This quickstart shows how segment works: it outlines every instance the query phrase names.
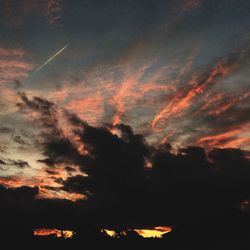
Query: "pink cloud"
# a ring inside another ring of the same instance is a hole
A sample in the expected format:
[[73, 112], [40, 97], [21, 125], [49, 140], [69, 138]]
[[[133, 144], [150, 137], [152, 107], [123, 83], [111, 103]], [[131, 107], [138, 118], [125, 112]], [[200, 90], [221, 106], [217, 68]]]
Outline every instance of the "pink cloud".
[[0, 48], [0, 83], [2, 84], [22, 78], [23, 78], [27, 77], [30, 70], [32, 70], [32, 64], [28, 62], [24, 59], [24, 51], [20, 49], [12, 49]]

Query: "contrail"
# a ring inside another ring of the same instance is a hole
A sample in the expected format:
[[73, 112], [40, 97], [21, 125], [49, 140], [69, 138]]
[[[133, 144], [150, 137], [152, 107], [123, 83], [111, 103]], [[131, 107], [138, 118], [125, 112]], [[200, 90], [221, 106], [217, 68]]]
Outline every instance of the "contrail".
[[55, 54], [50, 58], [43, 64], [38, 68], [37, 67], [36, 71], [39, 71], [46, 65], [51, 61], [62, 52], [69, 46], [67, 45], [61, 49]]

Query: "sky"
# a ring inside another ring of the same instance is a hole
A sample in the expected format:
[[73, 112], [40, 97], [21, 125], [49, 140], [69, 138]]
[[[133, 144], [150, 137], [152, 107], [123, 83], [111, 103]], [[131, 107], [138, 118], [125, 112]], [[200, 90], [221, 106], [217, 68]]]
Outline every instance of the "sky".
[[[214, 164], [214, 173], [220, 173], [221, 156], [227, 163], [229, 156], [242, 162], [242, 154], [250, 151], [250, 38], [249, 21], [250, 2], [246, 0], [75, 0], [0, 0], [0, 183], [4, 190], [26, 186], [32, 189], [37, 199], [64, 199], [75, 202], [88, 199], [97, 193], [117, 195], [127, 189], [118, 185], [119, 179], [127, 188], [129, 175], [133, 187], [134, 183], [144, 183], [145, 169], [150, 169], [155, 166], [157, 176], [157, 164], [165, 161], [159, 156], [165, 152], [168, 156], [167, 161], [174, 163], [172, 158], [184, 155], [207, 155], [210, 159], [209, 163], [202, 157], [201, 165]], [[117, 183], [119, 188], [114, 192]]]

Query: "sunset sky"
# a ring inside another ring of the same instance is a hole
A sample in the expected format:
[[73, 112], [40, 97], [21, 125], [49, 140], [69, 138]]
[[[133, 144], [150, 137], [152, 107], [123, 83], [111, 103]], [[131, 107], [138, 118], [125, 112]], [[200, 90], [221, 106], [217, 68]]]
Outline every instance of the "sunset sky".
[[[157, 167], [159, 150], [171, 144], [172, 159], [177, 151], [181, 155], [194, 154], [185, 149], [190, 146], [200, 146], [195, 154], [203, 155], [202, 147], [206, 153], [216, 148], [225, 149], [231, 147], [240, 151], [225, 151], [226, 156], [233, 154], [240, 158], [240, 152], [250, 152], [250, 1], [244, 0], [74, 0], [0, 0], [0, 185], [8, 190], [26, 186], [32, 189], [36, 198], [63, 199], [75, 202], [88, 199], [97, 193], [113, 201], [110, 197], [125, 197], [122, 202], [126, 203], [128, 189], [139, 186], [144, 191], [148, 176], [143, 170], [157, 166], [152, 178], [160, 178]], [[221, 163], [219, 155], [224, 152], [218, 150], [214, 153], [210, 153], [210, 159]], [[201, 166], [207, 166], [206, 158], [200, 157]], [[221, 173], [216, 162], [213, 173]], [[190, 177], [185, 171], [183, 178]], [[248, 197], [240, 196], [240, 201]], [[140, 167], [132, 169], [133, 164]]]

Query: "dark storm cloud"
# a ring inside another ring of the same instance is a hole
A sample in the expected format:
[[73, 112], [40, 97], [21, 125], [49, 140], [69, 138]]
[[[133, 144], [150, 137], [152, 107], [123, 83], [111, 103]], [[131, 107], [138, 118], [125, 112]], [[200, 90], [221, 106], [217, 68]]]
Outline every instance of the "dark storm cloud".
[[[247, 153], [239, 149], [213, 149], [206, 153], [203, 148], [194, 146], [190, 147], [180, 148], [177, 153], [173, 153], [170, 144], [161, 145], [157, 148], [148, 145], [142, 136], [134, 133], [130, 126], [125, 125], [94, 127], [81, 120], [78, 116], [64, 111], [65, 118], [73, 127], [73, 133], [78, 136], [88, 153], [87, 155], [81, 155], [70, 139], [63, 136], [54, 131], [59, 131], [58, 124], [53, 122], [52, 130], [45, 138], [43, 145], [44, 162], [48, 164], [60, 163], [65, 166], [72, 164], [77, 164], [85, 175], [70, 176], [65, 180], [59, 177], [58, 182], [63, 185], [62, 189], [68, 192], [78, 193], [87, 195], [89, 199], [85, 203], [95, 209], [89, 214], [96, 218], [91, 222], [102, 224], [117, 225], [142, 224], [146, 221], [150, 224], [175, 224], [186, 218], [193, 218], [224, 207], [237, 204], [250, 196], [249, 187], [250, 171]], [[53, 114], [57, 112], [56, 107], [50, 102], [36, 98], [31, 99], [23, 98], [25, 105], [41, 114], [41, 118], [48, 119], [44, 126], [50, 124], [51, 107], [53, 107]], [[148, 161], [152, 166], [146, 169]], [[101, 214], [105, 214], [104, 218]]]
[[30, 100], [23, 92], [18, 95], [20, 95], [22, 102], [18, 104], [21, 112], [26, 113], [32, 111], [37, 113], [38, 117], [34, 119], [34, 122], [39, 124], [39, 126], [46, 129], [41, 133], [42, 139], [40, 143], [43, 148], [43, 154], [48, 157], [39, 161], [44, 163], [50, 166], [52, 166], [58, 163], [72, 164], [83, 165], [88, 158], [80, 155], [75, 145], [64, 135], [63, 131], [59, 128], [57, 115], [58, 113], [57, 108], [54, 103], [46, 100], [46, 99], [38, 97], [34, 97]]
[[[210, 222], [218, 223], [218, 218], [217, 211], [236, 205], [250, 197], [250, 163], [247, 159], [247, 153], [239, 149], [214, 149], [206, 153], [203, 148], [194, 146], [182, 148], [174, 154], [170, 144], [163, 144], [156, 148], [148, 145], [142, 136], [134, 133], [130, 126], [121, 124], [114, 127], [109, 125], [101, 127], [90, 126], [75, 115], [67, 114], [67, 118], [75, 127], [75, 134], [79, 136], [88, 151], [88, 155], [80, 163], [81, 155], [73, 149], [70, 141], [58, 140], [58, 133], [51, 133], [43, 145], [43, 151], [49, 162], [59, 161], [68, 168], [68, 163], [78, 163], [84, 175], [71, 176], [65, 180], [56, 177], [54, 169], [46, 170], [63, 187], [56, 187], [45, 185], [41, 188], [56, 192], [62, 189], [68, 192], [75, 192], [87, 195], [89, 199], [74, 202], [52, 199], [48, 200], [34, 198], [40, 193], [37, 187], [22, 187], [15, 189], [8, 189], [0, 186], [0, 207], [4, 217], [1, 222], [4, 229], [2, 235], [8, 236], [7, 232], [12, 232], [12, 237], [16, 237], [13, 228], [18, 229], [17, 234], [22, 235], [19, 229], [50, 228], [70, 229], [77, 232], [77, 237], [84, 239], [100, 238], [100, 228], [113, 228], [120, 230], [130, 228], [150, 227], [157, 225], [171, 225], [176, 229], [171, 237], [183, 238], [181, 231], [191, 227], [193, 232], [200, 231], [205, 232], [199, 237], [204, 237], [207, 225], [206, 217], [208, 213]], [[246, 218], [238, 211], [231, 217], [226, 213], [222, 220], [229, 220], [236, 226], [239, 218]], [[147, 160], [151, 162], [151, 168], [145, 168]], [[219, 225], [223, 232], [227, 224]], [[210, 235], [217, 237], [219, 235], [213, 231]], [[36, 109], [37, 105], [29, 105], [31, 107]], [[202, 227], [199, 223], [204, 223]]]
[[[166, 223], [175, 223], [179, 222], [185, 218], [193, 218], [199, 215], [205, 214], [212, 210], [216, 210], [226, 206], [236, 204], [250, 195], [248, 181], [250, 177], [249, 164], [241, 150], [232, 149], [228, 150], [224, 149], [216, 149], [210, 152], [207, 159], [203, 148], [195, 147], [183, 148], [177, 155], [170, 152], [169, 149], [153, 150], [151, 159], [152, 163], [152, 169], [144, 169], [139, 173], [136, 165], [131, 162], [132, 165], [123, 165], [123, 157], [126, 157], [126, 153], [119, 155], [121, 162], [112, 163], [116, 157], [112, 147], [108, 148], [104, 150], [105, 154], [114, 154], [112, 158], [107, 158], [104, 165], [98, 165], [98, 160], [100, 156], [95, 157], [97, 161], [92, 170], [84, 169], [88, 176], [81, 176], [69, 177], [64, 183], [64, 189], [70, 192], [77, 192], [87, 194], [90, 198], [89, 203], [93, 202], [98, 207], [105, 210], [109, 223], [119, 224], [126, 224], [131, 215], [136, 213], [136, 218], [129, 223], [142, 223], [146, 221], [153, 224]], [[124, 215], [126, 219], [124, 221], [119, 217], [118, 213]], [[144, 154], [141, 154], [141, 158], [144, 159]], [[114, 166], [112, 170], [110, 166]]]
[[85, 157], [81, 156], [78, 152], [76, 148], [68, 138], [61, 137], [54, 140], [51, 140], [49, 137], [44, 143], [44, 149], [43, 154], [49, 157], [41, 161], [48, 164], [52, 163], [57, 164], [55, 163], [76, 164], [81, 164], [85, 161]]
[[[19, 192], [15, 190], [7, 191], [3, 187], [5, 199], [1, 201], [0, 205], [9, 209], [6, 213], [8, 220], [3, 220], [10, 225], [20, 225], [28, 227], [53, 227], [77, 229], [84, 228], [87, 224], [98, 228], [108, 226], [123, 228], [135, 226], [155, 225], [159, 224], [176, 225], [184, 220], [189, 221], [212, 211], [216, 211], [227, 206], [236, 204], [249, 196], [249, 180], [250, 176], [249, 163], [245, 158], [243, 151], [235, 149], [215, 149], [209, 153], [207, 158], [202, 147], [192, 147], [181, 149], [178, 154], [174, 154], [169, 151], [169, 146], [153, 150], [151, 159], [153, 163], [152, 169], [148, 170], [144, 169], [139, 175], [136, 166], [123, 170], [122, 175], [113, 168], [110, 172], [109, 162], [114, 160], [106, 161], [107, 165], [101, 165], [103, 172], [108, 172], [102, 177], [98, 176], [100, 171], [92, 171], [88, 177], [80, 176], [71, 177], [62, 182], [65, 190], [75, 192], [86, 193], [89, 197], [88, 201], [76, 202], [53, 200], [32, 200], [38, 189], [21, 188]], [[60, 190], [49, 186], [45, 188], [55, 191]], [[21, 197], [25, 197], [23, 191], [28, 197], [25, 203]], [[15, 195], [19, 195], [13, 202], [11, 198]], [[117, 162], [120, 172], [122, 164]], [[10, 219], [14, 216], [17, 220]], [[14, 207], [16, 212], [12, 214]], [[28, 195], [24, 191], [28, 190]]]
[[1, 225], [0, 231], [3, 239], [12, 239], [19, 238], [23, 242], [27, 236], [25, 233], [27, 230], [29, 239], [31, 239], [32, 231], [37, 228], [61, 228], [78, 230], [85, 228], [88, 223], [88, 220], [86, 215], [87, 211], [91, 211], [86, 205], [85, 207], [83, 202], [72, 202], [65, 200], [56, 200], [36, 199], [36, 197], [39, 193], [39, 187], [28, 187], [24, 186], [16, 188], [7, 188], [0, 185], [0, 206], [2, 214]]

